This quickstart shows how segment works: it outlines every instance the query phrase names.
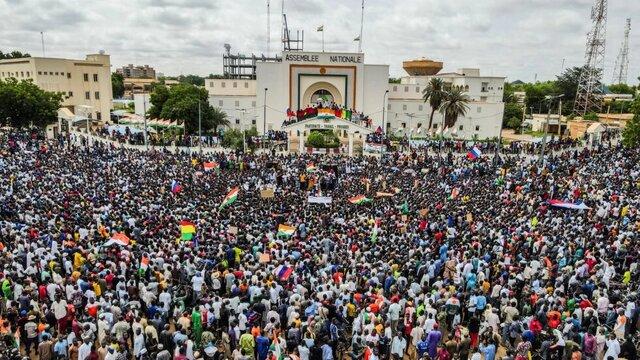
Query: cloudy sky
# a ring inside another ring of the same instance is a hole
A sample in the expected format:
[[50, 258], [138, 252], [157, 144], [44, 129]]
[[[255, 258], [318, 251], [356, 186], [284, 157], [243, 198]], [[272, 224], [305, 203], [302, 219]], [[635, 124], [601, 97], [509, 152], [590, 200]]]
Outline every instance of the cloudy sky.
[[[223, 43], [231, 43], [233, 52], [266, 53], [266, 0], [0, 0], [0, 50], [22, 50], [41, 57], [40, 30], [45, 32], [46, 56], [79, 58], [102, 49], [111, 54], [114, 67], [129, 63], [151, 65], [166, 75], [222, 73]], [[454, 70], [460, 67], [480, 67], [483, 74], [507, 76], [509, 80], [521, 79], [527, 81], [550, 79], [561, 71], [563, 58], [567, 67], [582, 64], [586, 35], [591, 25], [589, 17], [592, 0], [366, 0], [363, 45], [366, 63], [389, 64], [391, 76], [403, 75], [402, 60], [425, 57], [444, 61], [446, 70]], [[315, 31], [317, 26], [325, 24], [325, 50], [351, 52], [358, 48], [352, 40], [359, 32], [361, 0], [285, 0], [285, 8], [291, 29], [305, 30], [305, 50], [320, 51], [322, 34]], [[625, 18], [631, 14], [640, 14], [640, 0], [609, 0], [605, 81], [611, 80], [614, 63], [622, 41]], [[636, 84], [640, 71], [639, 16], [631, 31], [629, 80]], [[271, 52], [280, 51], [281, 0], [271, 0]]]

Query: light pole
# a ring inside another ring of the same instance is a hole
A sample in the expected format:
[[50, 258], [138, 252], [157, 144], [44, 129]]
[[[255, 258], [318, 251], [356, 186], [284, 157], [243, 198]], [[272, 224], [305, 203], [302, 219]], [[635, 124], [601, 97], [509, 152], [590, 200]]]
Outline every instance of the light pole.
[[245, 117], [246, 109], [242, 108], [242, 109], [237, 108], [234, 110], [241, 112], [242, 114], [241, 130], [243, 135], [243, 151], [246, 155], [246, 140], [245, 121]]
[[548, 128], [550, 118], [551, 110], [551, 106], [552, 104], [554, 99], [558, 99], [562, 98], [565, 94], [559, 94], [561, 95], [553, 96], [546, 96], [545, 99], [549, 101], [548, 108], [548, 112], [545, 123], [544, 128], [544, 133], [541, 146], [541, 152], [539, 161], [540, 165], [544, 165], [544, 155], [546, 143], [546, 140]]
[[383, 100], [382, 117], [382, 130], [383, 134], [386, 134], [385, 119], [386, 101], [387, 96], [388, 98], [389, 90], [385, 90], [385, 92], [383, 96]]
[[262, 145], [264, 149], [264, 141], [266, 138], [266, 101], [268, 88], [264, 88], [264, 97], [263, 116], [263, 133], [262, 135], [263, 143]]
[[198, 113], [199, 133], [199, 140], [198, 138], [199, 150], [200, 156], [202, 156], [202, 136], [201, 117], [201, 102], [199, 98], [198, 100]]
[[145, 149], [148, 150], [148, 136], [147, 127], [146, 108], [146, 103], [147, 101], [146, 94], [143, 94], [143, 111], [144, 131], [144, 139]]

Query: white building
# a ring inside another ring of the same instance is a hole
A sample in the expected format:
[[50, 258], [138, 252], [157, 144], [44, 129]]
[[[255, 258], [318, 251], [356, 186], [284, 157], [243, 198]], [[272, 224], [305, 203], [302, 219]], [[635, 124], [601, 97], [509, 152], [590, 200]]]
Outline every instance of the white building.
[[61, 111], [70, 117], [74, 115], [100, 120], [109, 120], [112, 107], [112, 90], [110, 64], [110, 56], [101, 52], [97, 54], [88, 54], [84, 60], [32, 57], [28, 58], [0, 60], [0, 80], [11, 78], [22, 80], [30, 79], [43, 90], [64, 94]]
[[[205, 79], [205, 87], [209, 93], [211, 105], [220, 108], [228, 114], [232, 127], [248, 129], [255, 126], [260, 133], [270, 130], [281, 130], [287, 109], [297, 110], [314, 103], [318, 96], [326, 96], [337, 103], [367, 115], [373, 120], [374, 128], [384, 127], [386, 131], [398, 134], [411, 134], [415, 137], [426, 136], [431, 107], [422, 100], [422, 92], [432, 77], [442, 78], [446, 86], [458, 86], [463, 88], [470, 99], [466, 116], [459, 118], [451, 135], [458, 138], [490, 138], [499, 136], [504, 107], [503, 98], [504, 77], [481, 77], [479, 69], [461, 69], [457, 72], [432, 75], [416, 75], [403, 77], [400, 84], [389, 84], [389, 65], [365, 64], [363, 53], [297, 52], [283, 52], [281, 62], [256, 62], [255, 79]], [[435, 131], [443, 122], [443, 115], [436, 111], [431, 131]], [[408, 71], [415, 74], [423, 73]]]

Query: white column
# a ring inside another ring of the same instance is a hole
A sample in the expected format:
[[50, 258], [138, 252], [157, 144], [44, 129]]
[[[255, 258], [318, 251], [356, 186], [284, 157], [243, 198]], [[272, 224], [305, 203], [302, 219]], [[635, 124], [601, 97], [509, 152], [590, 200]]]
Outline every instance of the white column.
[[300, 135], [298, 136], [299, 144], [299, 154], [303, 154], [304, 152], [304, 132], [302, 131], [300, 131]]
[[287, 132], [287, 153], [291, 153], [291, 138], [292, 132], [291, 130]]
[[350, 157], [353, 156], [354, 136], [354, 134], [352, 133], [348, 133], [348, 154]]

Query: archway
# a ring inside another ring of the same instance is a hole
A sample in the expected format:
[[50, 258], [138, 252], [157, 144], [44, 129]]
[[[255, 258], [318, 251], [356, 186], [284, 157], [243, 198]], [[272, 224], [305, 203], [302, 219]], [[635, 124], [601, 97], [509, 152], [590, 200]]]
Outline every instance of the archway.
[[317, 82], [311, 85], [305, 89], [300, 106], [302, 107], [315, 104], [317, 100], [321, 96], [327, 97], [330, 101], [334, 101], [336, 104], [343, 105], [343, 96], [336, 86], [332, 84], [327, 82], [321, 81], [322, 82]]
[[330, 92], [325, 89], [322, 89], [315, 91], [311, 96], [310, 100], [312, 104], [316, 104], [319, 100], [328, 102], [332, 102], [334, 101], [334, 97], [333, 96]]

